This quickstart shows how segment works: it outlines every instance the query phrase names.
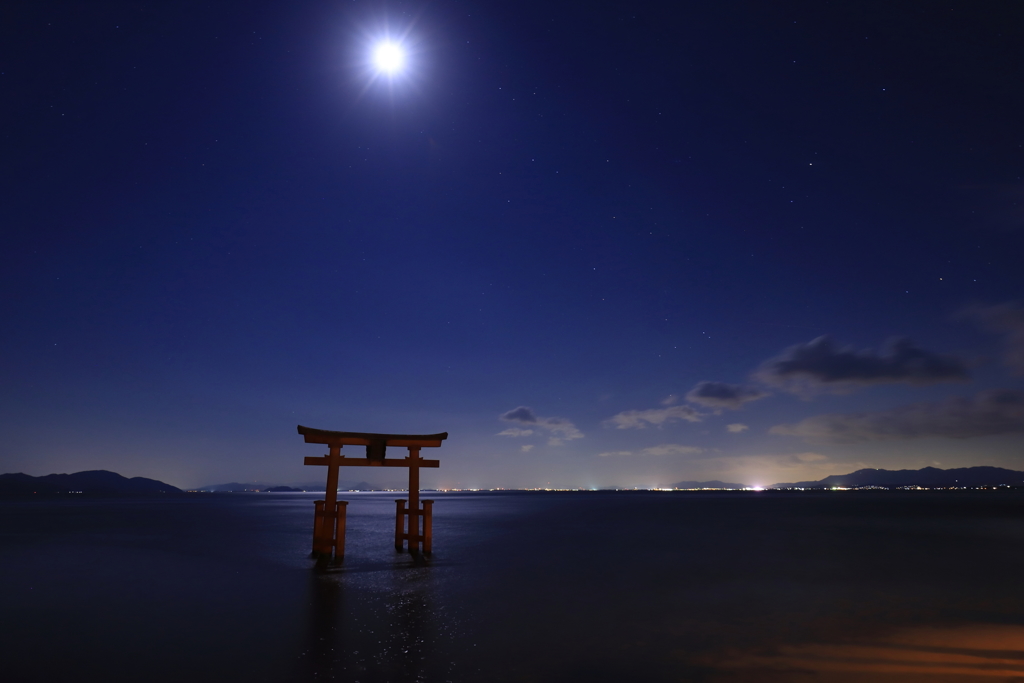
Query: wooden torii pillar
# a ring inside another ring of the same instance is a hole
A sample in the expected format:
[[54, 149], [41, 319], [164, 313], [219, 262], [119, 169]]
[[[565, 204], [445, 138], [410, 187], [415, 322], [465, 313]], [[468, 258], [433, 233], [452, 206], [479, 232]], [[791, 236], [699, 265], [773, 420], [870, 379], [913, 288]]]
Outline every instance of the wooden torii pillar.
[[[405, 435], [331, 431], [300, 426], [296, 428], [306, 443], [326, 444], [329, 448], [329, 454], [321, 457], [305, 457], [304, 465], [324, 465], [328, 467], [325, 500], [315, 502], [315, 514], [313, 540], [313, 553], [322, 557], [334, 556], [339, 561], [344, 555], [346, 501], [337, 501], [338, 474], [340, 466], [409, 467], [408, 500], [397, 500], [395, 548], [402, 551], [405, 540], [411, 552], [431, 553], [432, 519], [432, 500], [419, 500], [419, 468], [424, 467], [439, 468], [439, 461], [419, 458], [419, 450], [424, 447], [440, 447], [448, 432], [430, 435]], [[366, 447], [366, 458], [354, 458], [341, 456], [341, 448], [346, 445]], [[386, 460], [386, 450], [388, 446], [408, 448], [408, 458]]]

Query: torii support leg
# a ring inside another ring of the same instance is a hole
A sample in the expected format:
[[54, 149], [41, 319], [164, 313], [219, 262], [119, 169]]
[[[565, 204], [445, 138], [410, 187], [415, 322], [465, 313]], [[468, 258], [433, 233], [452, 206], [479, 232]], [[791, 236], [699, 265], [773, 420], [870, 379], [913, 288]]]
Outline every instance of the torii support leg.
[[419, 454], [420, 448], [410, 446], [408, 450], [409, 454], [409, 480], [408, 493], [409, 497], [408, 526], [408, 547], [410, 552], [418, 552], [421, 539], [419, 490], [420, 486], [419, 469]]
[[336, 561], [340, 561], [344, 558], [347, 509], [348, 501], [335, 501], [333, 514], [327, 514], [326, 509], [326, 501], [315, 501], [315, 514], [313, 544], [313, 552], [314, 556], [330, 558], [332, 555]]
[[431, 523], [432, 501], [424, 501], [424, 507], [420, 508], [419, 490], [420, 482], [419, 478], [420, 460], [419, 456], [420, 446], [408, 446], [409, 455], [408, 459], [409, 465], [408, 509], [404, 500], [396, 500], [396, 531], [395, 546], [400, 552], [403, 548], [403, 541], [408, 540], [408, 548], [410, 552], [417, 552], [422, 549], [424, 553], [431, 553]]
[[325, 501], [318, 499], [315, 503], [315, 512], [313, 532], [312, 554], [316, 556], [326, 552], [326, 547], [323, 530], [325, 518]]
[[404, 546], [404, 541], [407, 536], [405, 531], [406, 525], [406, 499], [396, 499], [396, 518], [395, 541], [395, 548], [399, 551], [403, 550]]
[[347, 501], [337, 501], [338, 470], [341, 458], [341, 446], [329, 446], [329, 453], [326, 457], [328, 470], [325, 500], [316, 502], [313, 541], [313, 555], [330, 558], [333, 554], [338, 561], [344, 557], [345, 528]]
[[432, 510], [433, 500], [423, 500], [423, 552], [428, 555], [432, 553]]
[[413, 510], [407, 507], [407, 501], [403, 499], [396, 499], [396, 517], [395, 548], [400, 551], [404, 549], [404, 543], [407, 539], [409, 552], [417, 552], [421, 549], [424, 554], [432, 554], [432, 508], [433, 500], [423, 500], [421, 510]]
[[334, 557], [336, 562], [342, 561], [345, 553], [345, 539], [347, 511], [347, 501], [338, 501], [336, 511], [334, 537]]

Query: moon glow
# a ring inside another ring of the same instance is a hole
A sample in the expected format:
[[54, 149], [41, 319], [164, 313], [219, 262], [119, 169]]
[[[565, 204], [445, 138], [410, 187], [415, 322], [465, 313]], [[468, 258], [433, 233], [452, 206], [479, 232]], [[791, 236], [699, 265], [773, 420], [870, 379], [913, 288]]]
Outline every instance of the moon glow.
[[374, 62], [379, 70], [386, 73], [394, 73], [401, 69], [404, 64], [405, 56], [400, 47], [390, 42], [386, 42], [378, 45], [374, 51]]

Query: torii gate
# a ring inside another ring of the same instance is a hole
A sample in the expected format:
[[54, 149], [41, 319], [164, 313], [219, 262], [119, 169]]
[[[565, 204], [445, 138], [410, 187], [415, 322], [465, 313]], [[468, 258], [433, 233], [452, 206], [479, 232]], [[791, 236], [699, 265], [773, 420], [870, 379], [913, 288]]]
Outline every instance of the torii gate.
[[[395, 546], [397, 550], [403, 550], [403, 542], [407, 540], [409, 550], [416, 553], [421, 547], [424, 553], [431, 554], [432, 516], [432, 500], [423, 500], [421, 510], [419, 496], [419, 468], [424, 467], [439, 468], [439, 460], [427, 460], [419, 458], [419, 449], [425, 447], [440, 447], [448, 432], [430, 435], [408, 435], [346, 432], [315, 429], [299, 425], [297, 429], [307, 442], [329, 445], [329, 454], [321, 457], [305, 457], [304, 465], [326, 465], [328, 469], [325, 500], [315, 502], [315, 516], [313, 538], [313, 554], [323, 557], [333, 556], [339, 561], [344, 557], [345, 525], [347, 501], [337, 501], [338, 471], [339, 466], [409, 467], [408, 510], [404, 499], [397, 500]], [[341, 455], [341, 448], [347, 445], [366, 446], [366, 458], [350, 458]], [[386, 460], [387, 446], [408, 448], [409, 454], [407, 458]]]

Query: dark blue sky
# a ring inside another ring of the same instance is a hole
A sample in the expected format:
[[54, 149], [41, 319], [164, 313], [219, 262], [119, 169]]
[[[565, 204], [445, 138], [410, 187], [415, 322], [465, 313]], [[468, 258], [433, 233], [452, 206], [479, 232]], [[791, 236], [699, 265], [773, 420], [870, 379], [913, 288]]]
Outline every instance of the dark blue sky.
[[[354, 431], [451, 432], [427, 486], [650, 486], [710, 478], [764, 485], [871, 467], [1000, 465], [1024, 470], [1024, 182], [1024, 10], [1011, 3], [631, 2], [483, 3], [441, 2], [15, 2], [0, 10], [0, 99], [3, 103], [0, 281], [0, 470], [34, 474], [104, 468], [190, 486], [226, 480], [309, 481], [323, 476], [300, 463], [320, 447], [303, 445], [294, 425]], [[368, 61], [373, 45], [388, 34], [408, 51], [408, 69], [391, 78], [374, 74]]]

